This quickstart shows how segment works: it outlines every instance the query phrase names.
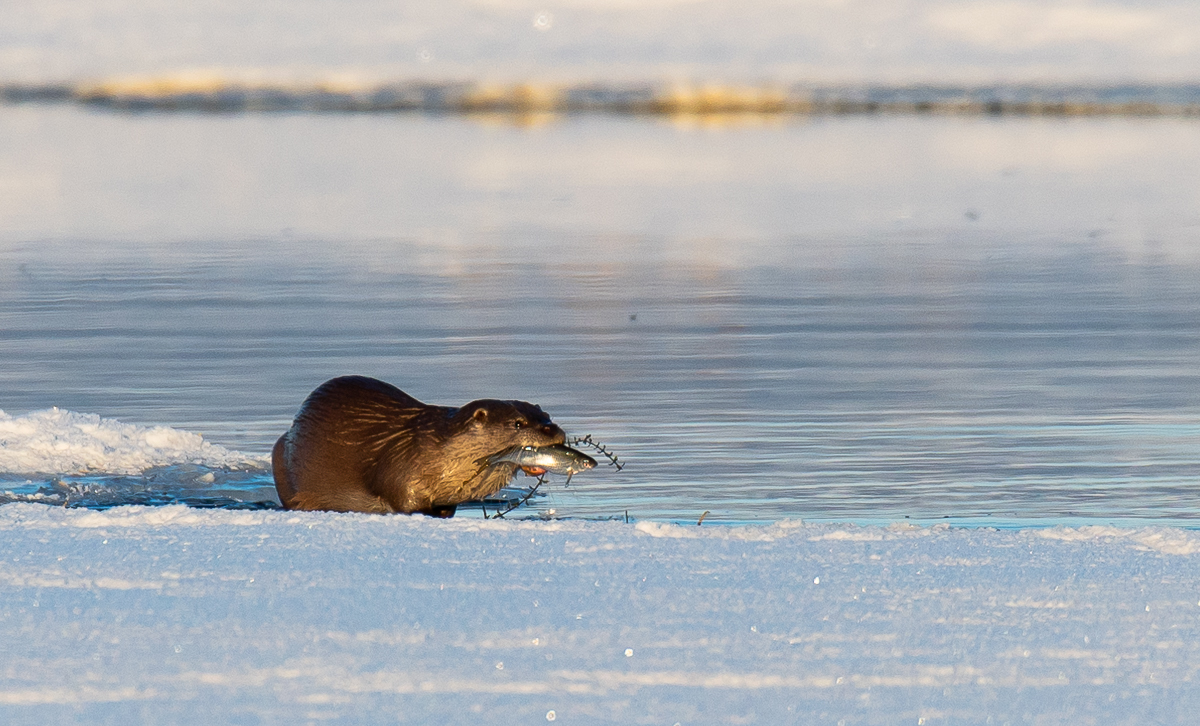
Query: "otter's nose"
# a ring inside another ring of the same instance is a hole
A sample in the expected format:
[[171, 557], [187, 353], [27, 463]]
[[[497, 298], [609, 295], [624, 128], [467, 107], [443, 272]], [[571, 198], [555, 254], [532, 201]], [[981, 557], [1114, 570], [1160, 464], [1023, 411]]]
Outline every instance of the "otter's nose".
[[541, 427], [541, 432], [545, 435], [555, 440], [559, 443], [565, 442], [565, 433], [561, 428], [554, 424], [546, 424]]

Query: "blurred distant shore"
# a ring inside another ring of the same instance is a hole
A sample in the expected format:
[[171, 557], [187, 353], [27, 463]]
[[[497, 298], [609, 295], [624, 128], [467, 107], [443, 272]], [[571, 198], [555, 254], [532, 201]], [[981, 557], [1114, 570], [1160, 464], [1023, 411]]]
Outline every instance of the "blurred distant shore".
[[819, 85], [763, 86], [654, 84], [564, 85], [530, 83], [502, 84], [412, 81], [366, 85], [344, 83], [254, 84], [223, 79], [167, 76], [110, 80], [90, 83], [0, 84], [0, 103], [75, 103], [123, 111], [166, 111], [224, 113], [257, 112], [327, 112], [532, 113], [599, 113], [641, 115], [755, 114], [774, 115], [915, 114], [1049, 116], [1200, 116], [1200, 84], [1154, 85]]

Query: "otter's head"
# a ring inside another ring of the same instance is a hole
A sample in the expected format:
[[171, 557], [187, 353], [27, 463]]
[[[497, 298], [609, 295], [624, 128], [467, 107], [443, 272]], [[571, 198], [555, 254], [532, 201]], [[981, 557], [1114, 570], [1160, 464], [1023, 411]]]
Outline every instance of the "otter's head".
[[471, 402], [459, 409], [455, 416], [460, 434], [475, 443], [482, 457], [515, 446], [521, 447], [532, 446], [536, 447], [565, 443], [565, 434], [539, 406], [522, 401], [505, 401], [485, 399]]

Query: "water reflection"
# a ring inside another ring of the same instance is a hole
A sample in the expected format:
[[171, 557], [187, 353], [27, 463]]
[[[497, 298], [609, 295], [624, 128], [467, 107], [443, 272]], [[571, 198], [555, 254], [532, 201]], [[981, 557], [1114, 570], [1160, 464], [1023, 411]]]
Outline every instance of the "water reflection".
[[[1180, 138], [1180, 122], [1061, 124], [888, 119], [711, 133], [596, 119], [533, 130], [497, 129], [421, 119], [68, 118], [46, 109], [30, 148], [1, 157], [11, 177], [26, 178], [45, 160], [63, 195], [31, 194], [2, 230], [0, 409], [18, 412], [50, 406], [201, 432], [217, 443], [264, 455], [310, 389], [335, 374], [374, 374], [431, 403], [455, 405], [480, 397], [521, 398], [539, 403], [572, 434], [593, 434], [630, 463], [622, 473], [599, 469], [576, 477], [568, 490], [552, 482], [539, 506], [565, 516], [623, 516], [714, 522], [809, 518], [865, 521], [934, 520], [980, 523], [1123, 521], [1193, 522], [1200, 513], [1192, 488], [1200, 429], [1200, 267], [1189, 241], [1199, 142]], [[98, 134], [97, 125], [115, 138], [86, 162], [57, 156], [78, 135]], [[174, 162], [151, 155], [185, 139]], [[227, 168], [202, 160], [205, 153], [240, 160]]]

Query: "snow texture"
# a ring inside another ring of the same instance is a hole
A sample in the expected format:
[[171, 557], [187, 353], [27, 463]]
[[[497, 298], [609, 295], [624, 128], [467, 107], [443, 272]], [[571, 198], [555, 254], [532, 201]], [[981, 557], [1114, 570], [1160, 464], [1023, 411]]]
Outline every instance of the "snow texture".
[[93, 473], [136, 474], [152, 467], [184, 463], [198, 464], [214, 468], [262, 468], [267, 461], [204, 441], [200, 435], [163, 426], [145, 427], [102, 418], [95, 414], [85, 414], [53, 408], [15, 416], [0, 411], [0, 473]]
[[89, 511], [15, 503], [0, 508], [0, 636], [5, 655], [0, 677], [0, 721], [7, 724], [88, 723], [656, 723], [996, 724], [1009, 723], [1188, 723], [1200, 703], [1196, 672], [1200, 661], [1200, 533], [1175, 529], [1061, 528], [1031, 531], [805, 524], [794, 520], [756, 527], [683, 526], [652, 522], [494, 521], [315, 513], [202, 511], [177, 506]]

